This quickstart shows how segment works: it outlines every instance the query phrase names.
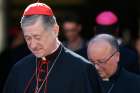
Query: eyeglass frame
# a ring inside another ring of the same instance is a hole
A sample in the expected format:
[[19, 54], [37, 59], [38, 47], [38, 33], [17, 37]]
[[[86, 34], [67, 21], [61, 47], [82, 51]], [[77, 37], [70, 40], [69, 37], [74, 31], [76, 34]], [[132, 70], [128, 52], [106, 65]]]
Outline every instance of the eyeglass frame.
[[[107, 58], [104, 62], [100, 61], [95, 61], [89, 60], [95, 65], [106, 64], [118, 51], [115, 51], [111, 56]], [[99, 63], [94, 63], [97, 62]]]

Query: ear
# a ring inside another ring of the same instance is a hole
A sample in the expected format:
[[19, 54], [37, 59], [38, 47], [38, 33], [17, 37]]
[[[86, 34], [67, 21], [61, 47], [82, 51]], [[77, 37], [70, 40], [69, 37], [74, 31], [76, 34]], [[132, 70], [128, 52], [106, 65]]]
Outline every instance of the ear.
[[53, 28], [53, 30], [56, 36], [58, 36], [59, 30], [59, 25], [57, 24], [55, 24]]
[[120, 60], [120, 52], [117, 52], [116, 55], [116, 61], [119, 62]]

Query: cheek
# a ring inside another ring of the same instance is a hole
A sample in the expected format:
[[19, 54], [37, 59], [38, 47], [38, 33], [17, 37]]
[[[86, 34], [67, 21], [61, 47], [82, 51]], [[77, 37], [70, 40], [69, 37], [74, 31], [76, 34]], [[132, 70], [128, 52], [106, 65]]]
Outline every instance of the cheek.
[[38, 43], [37, 46], [39, 48], [43, 49], [44, 47], [42, 43]]
[[65, 35], [68, 37], [73, 37], [75, 34], [72, 32], [67, 32]]
[[113, 67], [115, 66], [111, 64], [107, 64], [107, 65], [104, 69], [104, 71], [106, 75], [110, 75], [115, 67]]
[[44, 38], [41, 43], [42, 47], [46, 49], [50, 48], [48, 47], [52, 47], [52, 46], [54, 39], [49, 37], [45, 38]]
[[96, 68], [99, 73], [104, 73], [104, 68], [97, 65], [95, 65]]
[[109, 70], [108, 66], [104, 66], [100, 69], [103, 74], [107, 75], [109, 71]]
[[39, 42], [37, 45], [37, 47], [43, 50], [45, 49], [46, 43], [42, 42]]

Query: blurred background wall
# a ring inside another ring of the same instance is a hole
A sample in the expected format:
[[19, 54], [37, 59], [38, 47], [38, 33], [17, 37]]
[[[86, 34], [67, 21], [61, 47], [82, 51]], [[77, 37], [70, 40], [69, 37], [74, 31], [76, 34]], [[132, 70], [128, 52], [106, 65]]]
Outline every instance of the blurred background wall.
[[4, 0], [0, 0], [0, 53], [1, 53], [5, 46], [5, 18], [4, 15], [5, 17], [4, 12], [4, 6], [5, 8], [4, 4]]

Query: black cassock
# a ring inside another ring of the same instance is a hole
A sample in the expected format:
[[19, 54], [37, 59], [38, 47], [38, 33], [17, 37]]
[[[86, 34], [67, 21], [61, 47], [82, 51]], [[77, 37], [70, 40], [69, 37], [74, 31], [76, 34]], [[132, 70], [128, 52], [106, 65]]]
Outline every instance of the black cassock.
[[129, 72], [119, 66], [119, 67], [116, 73], [111, 77], [109, 81], [102, 81], [102, 93], [140, 93], [140, 76], [137, 75]]
[[[67, 49], [61, 44], [57, 50], [52, 54], [46, 57], [49, 61], [49, 65], [48, 63], [49, 69], [50, 69], [54, 61], [59, 54], [59, 57], [56, 62], [48, 77], [46, 87], [47, 85], [47, 93], [100, 93], [99, 79], [95, 69], [87, 60], [80, 56]], [[36, 80], [35, 76], [36, 68], [36, 57], [32, 54], [28, 56], [19, 61], [12, 69], [5, 85], [5, 87], [3, 93], [25, 93], [23, 92], [30, 93], [34, 93], [34, 92], [36, 85]], [[41, 91], [40, 93], [45, 93]]]

